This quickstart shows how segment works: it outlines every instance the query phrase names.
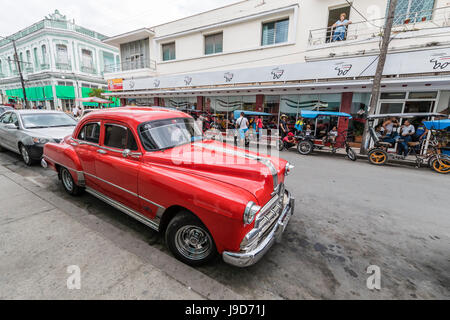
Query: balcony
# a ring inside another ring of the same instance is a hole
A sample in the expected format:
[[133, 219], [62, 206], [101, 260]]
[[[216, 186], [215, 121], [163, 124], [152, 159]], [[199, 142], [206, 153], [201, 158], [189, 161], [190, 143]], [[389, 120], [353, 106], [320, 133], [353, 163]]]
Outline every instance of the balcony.
[[97, 72], [95, 68], [94, 67], [82, 66], [81, 67], [81, 71], [85, 73], [92, 74], [96, 74]]
[[57, 62], [56, 64], [56, 68], [59, 70], [67, 71], [71, 71], [72, 69], [71, 64], [69, 63], [61, 63]]
[[[410, 13], [403, 15], [397, 15], [394, 20], [394, 24], [392, 32], [396, 37], [401, 38], [410, 35], [410, 32], [426, 30], [430, 33], [442, 33], [444, 28], [450, 28], [450, 7], [435, 8], [437, 9]], [[371, 20], [367, 21], [354, 22], [346, 28], [346, 32], [340, 37], [334, 37], [334, 28], [330, 27], [310, 30], [308, 44], [310, 47], [319, 46], [326, 46], [335, 43], [341, 43], [347, 41], [351, 42], [355, 40], [360, 41], [375, 39], [379, 38], [382, 34], [385, 23], [385, 18]]]
[[125, 71], [139, 70], [144, 69], [149, 69], [155, 71], [156, 71], [156, 61], [148, 59], [138, 59], [138, 60], [122, 62], [123, 63], [109, 65], [105, 65], [104, 73], [113, 73]]

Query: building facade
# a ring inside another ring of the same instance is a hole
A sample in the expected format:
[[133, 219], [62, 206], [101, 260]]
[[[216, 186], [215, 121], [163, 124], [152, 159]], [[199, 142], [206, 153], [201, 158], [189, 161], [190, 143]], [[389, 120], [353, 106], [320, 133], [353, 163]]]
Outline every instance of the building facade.
[[[27, 28], [4, 39], [0, 39], [0, 93], [3, 104], [11, 103], [24, 106], [24, 95], [20, 80], [17, 63], [19, 63], [25, 80], [26, 95], [31, 107], [43, 106], [48, 109], [56, 109], [69, 110], [75, 105], [83, 106], [75, 99], [88, 96], [92, 88], [107, 89], [107, 84], [104, 78], [104, 71], [111, 65], [115, 65], [120, 61], [119, 52], [116, 48], [102, 42], [107, 37], [96, 32], [77, 25], [62, 15], [56, 10], [53, 14]], [[10, 39], [14, 39], [17, 47], [18, 61], [14, 58], [14, 48]]]
[[[157, 105], [200, 110], [230, 118], [234, 110], [241, 109], [268, 112], [278, 119], [280, 114], [289, 115], [291, 126], [302, 108], [348, 112], [354, 116], [351, 125], [362, 134], [362, 115], [367, 109], [371, 96], [371, 90], [379, 53], [381, 37], [389, 1], [354, 0], [350, 2], [343, 0], [247, 0], [161, 25], [142, 29], [105, 39], [104, 43], [120, 48], [121, 62], [104, 73], [114, 91], [109, 95], [121, 98], [123, 103], [134, 103], [140, 105]], [[381, 97], [376, 113], [407, 112], [449, 112], [450, 98], [450, 0], [398, 0], [392, 37], [383, 78]], [[351, 23], [342, 30], [333, 27], [343, 12]], [[341, 31], [340, 36], [336, 38], [336, 31]], [[342, 128], [348, 123], [339, 123]]]

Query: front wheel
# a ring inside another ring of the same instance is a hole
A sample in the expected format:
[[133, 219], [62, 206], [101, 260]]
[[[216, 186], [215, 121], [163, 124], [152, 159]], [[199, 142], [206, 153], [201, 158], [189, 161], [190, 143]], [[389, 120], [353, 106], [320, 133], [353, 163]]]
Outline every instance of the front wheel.
[[312, 153], [313, 149], [313, 144], [309, 141], [306, 140], [299, 142], [297, 148], [299, 153], [303, 155], [308, 155]]
[[388, 155], [384, 150], [380, 149], [372, 149], [368, 154], [368, 158], [370, 163], [374, 165], [383, 165], [387, 162], [388, 158]]
[[200, 266], [212, 260], [217, 254], [217, 250], [211, 235], [207, 229], [198, 218], [188, 212], [181, 212], [171, 220], [167, 228], [165, 237], [167, 246], [175, 257], [179, 260], [191, 266]]
[[444, 174], [450, 173], [450, 158], [448, 157], [436, 157], [432, 162], [431, 166], [433, 170], [439, 173]]
[[32, 159], [31, 158], [29, 154], [28, 149], [25, 145], [21, 144], [20, 145], [20, 152], [24, 162], [27, 166], [32, 166], [35, 161]]
[[346, 150], [348, 158], [352, 161], [356, 161], [357, 160], [357, 156], [355, 152], [352, 148], [348, 147]]
[[283, 151], [285, 146], [284, 147], [284, 142], [280, 139], [278, 139], [277, 143], [277, 147], [279, 151]]

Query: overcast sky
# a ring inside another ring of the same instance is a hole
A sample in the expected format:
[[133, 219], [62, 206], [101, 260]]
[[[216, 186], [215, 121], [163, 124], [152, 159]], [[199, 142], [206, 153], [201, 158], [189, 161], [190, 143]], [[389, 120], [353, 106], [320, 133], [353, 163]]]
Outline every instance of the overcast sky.
[[70, 0], [1, 0], [2, 5], [0, 23], [0, 36], [10, 35], [40, 20], [57, 9], [69, 19], [74, 19], [77, 24], [109, 36], [115, 35], [140, 28], [152, 26], [236, 2], [240, 0]]

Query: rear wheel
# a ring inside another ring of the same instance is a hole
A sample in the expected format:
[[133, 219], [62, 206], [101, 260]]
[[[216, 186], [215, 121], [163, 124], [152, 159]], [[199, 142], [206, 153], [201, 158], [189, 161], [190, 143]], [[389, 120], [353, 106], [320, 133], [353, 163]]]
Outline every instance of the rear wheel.
[[277, 147], [279, 151], [282, 151], [284, 148], [284, 141], [283, 143], [282, 139], [278, 139], [277, 142]]
[[431, 166], [433, 169], [435, 171], [439, 173], [444, 174], [450, 173], [450, 158], [448, 157], [440, 157], [440, 159], [438, 158], [434, 159]]
[[175, 216], [170, 222], [167, 228], [165, 236], [167, 246], [175, 257], [179, 260], [191, 266], [200, 266], [212, 260], [217, 254], [217, 250], [214, 242], [208, 230], [198, 218], [186, 211], [184, 211]]
[[71, 174], [69, 170], [63, 167], [61, 167], [59, 172], [60, 174], [61, 181], [64, 189], [67, 193], [73, 196], [76, 196], [81, 194], [83, 190], [83, 189], [76, 185]]
[[309, 141], [306, 140], [299, 142], [297, 148], [299, 153], [303, 155], [308, 155], [312, 153], [313, 149], [313, 144]]
[[348, 147], [346, 150], [348, 158], [352, 161], [356, 161], [357, 160], [357, 156], [355, 152], [352, 148]]
[[368, 154], [368, 158], [370, 163], [376, 165], [383, 165], [387, 162], [388, 158], [388, 155], [384, 150], [380, 149], [372, 149]]

